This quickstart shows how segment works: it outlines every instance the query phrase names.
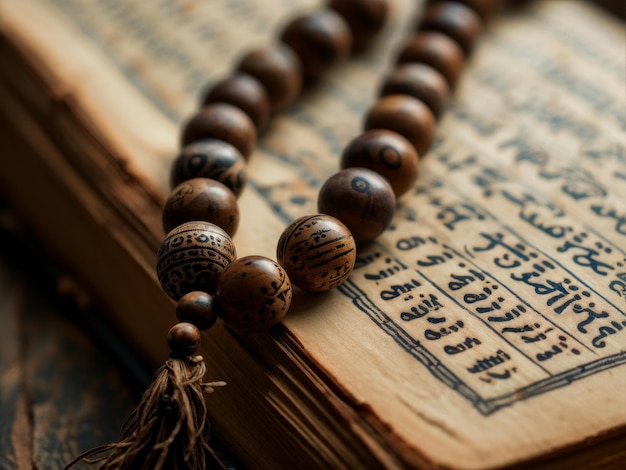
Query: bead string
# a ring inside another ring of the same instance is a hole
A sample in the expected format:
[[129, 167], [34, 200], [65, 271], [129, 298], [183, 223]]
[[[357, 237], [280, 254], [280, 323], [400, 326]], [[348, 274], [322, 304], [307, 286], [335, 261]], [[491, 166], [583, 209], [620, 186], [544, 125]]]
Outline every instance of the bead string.
[[486, 22], [498, 7], [498, 0], [430, 1], [397, 55], [395, 67], [383, 81], [377, 102], [366, 113], [362, 133], [345, 147], [340, 162], [341, 171], [331, 176], [320, 189], [318, 200], [319, 214], [301, 217], [286, 227], [277, 244], [277, 263], [265, 257], [251, 256], [237, 259], [231, 238], [239, 221], [236, 199], [245, 183], [244, 163], [253, 150], [257, 132], [264, 131], [271, 115], [285, 108], [296, 98], [303, 83], [317, 83], [333, 65], [347, 55], [352, 41], [360, 49], [382, 28], [387, 10], [386, 0], [332, 0], [327, 8], [292, 19], [282, 32], [280, 46], [250, 52], [241, 59], [234, 75], [214, 85], [205, 96], [202, 109], [186, 123], [182, 135], [183, 150], [172, 167], [171, 182], [174, 188], [164, 207], [163, 220], [167, 235], [158, 253], [157, 275], [166, 293], [178, 301], [176, 311], [179, 322], [168, 333], [168, 343], [174, 354], [191, 355], [200, 344], [200, 330], [211, 327], [219, 315], [228, 327], [241, 332], [264, 331], [281, 321], [289, 310], [292, 294], [291, 283], [307, 291], [324, 292], [344, 283], [354, 267], [357, 245], [373, 240], [391, 224], [397, 199], [412, 187], [418, 175], [418, 160], [428, 152], [434, 138], [436, 122], [445, 107], [463, 67]]

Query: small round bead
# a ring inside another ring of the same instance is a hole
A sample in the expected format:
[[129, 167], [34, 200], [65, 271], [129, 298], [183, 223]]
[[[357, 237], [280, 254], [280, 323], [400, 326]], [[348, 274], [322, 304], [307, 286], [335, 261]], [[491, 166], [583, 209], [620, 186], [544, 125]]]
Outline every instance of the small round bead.
[[203, 105], [220, 102], [230, 104], [240, 109], [245, 112], [255, 125], [257, 132], [262, 132], [267, 126], [270, 116], [270, 104], [269, 97], [265, 89], [259, 81], [252, 76], [242, 73], [238, 73], [218, 82], [209, 89], [203, 101]]
[[443, 75], [433, 68], [427, 65], [418, 63], [409, 63], [397, 67], [386, 79], [381, 87], [380, 96], [396, 94], [405, 94], [413, 97], [425, 103], [436, 117], [440, 116], [449, 98], [449, 87]]
[[181, 322], [186, 322], [194, 324], [200, 330], [205, 330], [213, 326], [217, 319], [217, 310], [214, 306], [214, 298], [210, 294], [200, 291], [192, 291], [181, 297], [177, 303], [176, 308], [176, 313], [177, 319]]
[[419, 29], [423, 31], [438, 31], [446, 34], [456, 41], [466, 55], [469, 55], [473, 47], [480, 36], [482, 29], [482, 23], [479, 16], [470, 8], [460, 3], [452, 2], [442, 1], [428, 5], [419, 25]]
[[356, 245], [352, 235], [345, 225], [332, 216], [320, 214], [300, 218], [291, 223], [282, 233], [277, 246], [277, 255], [278, 261], [286, 271], [293, 284], [307, 291], [316, 292], [324, 292], [340, 285], [346, 280], [352, 271], [356, 260]]
[[190, 221], [203, 221], [210, 222], [221, 228], [232, 237], [236, 232], [239, 222], [239, 212], [235, 195], [225, 186], [217, 181], [205, 178], [193, 178], [182, 183], [173, 189], [164, 206], [162, 214], [163, 229], [167, 233], [177, 226]]
[[380, 99], [367, 113], [364, 126], [365, 130], [374, 129], [385, 129], [394, 131], [406, 138], [415, 148], [420, 157], [424, 156], [430, 147], [434, 138], [435, 130], [435, 117], [424, 103], [414, 98], [404, 95], [389, 95]]
[[[489, 20], [496, 12], [499, 6], [500, 2], [499, 0], [455, 0], [456, 2], [461, 3], [467, 6], [473, 10], [480, 17], [483, 22]], [[430, 3], [433, 3], [441, 0], [430, 0]]]
[[235, 248], [231, 239], [226, 232], [217, 226], [208, 222], [194, 221], [180, 225], [167, 234], [160, 247], [157, 254], [157, 276], [165, 293], [175, 300], [192, 291], [214, 292], [216, 281], [221, 272], [236, 258]]
[[388, 0], [330, 0], [328, 7], [341, 15], [347, 23], [352, 33], [353, 39], [353, 47], [356, 49], [361, 49], [383, 28], [389, 9]]
[[235, 330], [248, 333], [265, 331], [282, 321], [290, 308], [292, 297], [292, 290], [290, 281], [284, 269], [271, 259], [260, 256], [247, 256], [234, 261], [222, 274], [219, 279], [216, 294], [222, 319], [227, 326]]
[[325, 9], [316, 11], [296, 17], [287, 24], [281, 35], [281, 41], [291, 47], [301, 61], [305, 81], [314, 82], [322, 78], [326, 71], [346, 58], [351, 48], [351, 34], [348, 26], [341, 16], [331, 10]]
[[170, 177], [170, 184], [172, 188], [187, 180], [198, 177], [213, 179], [225, 185], [238, 197], [241, 193], [247, 179], [245, 169], [246, 164], [245, 160], [239, 151], [229, 143], [213, 139], [206, 139], [194, 142], [184, 147], [172, 166]]
[[196, 326], [190, 323], [183, 322], [175, 325], [169, 330], [167, 338], [168, 345], [173, 354], [173, 355], [187, 357], [185, 356], [190, 356], [196, 352], [200, 344], [201, 338], [200, 332]]
[[397, 62], [399, 64], [410, 62], [420, 62], [431, 66], [440, 72], [446, 79], [450, 87], [455, 87], [462, 72], [465, 60], [463, 52], [458, 44], [445, 34], [433, 31], [424, 31], [418, 33], [406, 41], [398, 55]]
[[253, 76], [264, 86], [269, 98], [272, 112], [277, 112], [284, 109], [295, 101], [301, 90], [302, 84], [302, 67], [299, 59], [291, 49], [284, 45], [277, 44], [273, 46], [254, 50], [243, 56], [237, 67], [239, 71]]
[[225, 103], [218, 103], [205, 106], [192, 117], [184, 126], [181, 140], [183, 146], [195, 141], [210, 138], [225, 141], [237, 148], [244, 158], [248, 158], [254, 149], [257, 137], [255, 128], [253, 123], [245, 113], [236, 107]]
[[391, 131], [380, 129], [374, 129], [365, 132], [351, 141], [345, 148], [342, 156], [340, 165], [342, 169], [353, 167], [363, 167], [371, 169], [386, 178], [393, 189], [396, 199], [406, 193], [413, 185], [418, 176], [419, 160], [418, 154], [410, 142], [399, 134]]
[[318, 198], [318, 210], [322, 213], [330, 215], [344, 223], [358, 243], [370, 241], [374, 239], [387, 229], [392, 220], [396, 206], [396, 199], [392, 188], [387, 180], [379, 174], [367, 168], [349, 168], [340, 171], [329, 178], [324, 184], [320, 190]]

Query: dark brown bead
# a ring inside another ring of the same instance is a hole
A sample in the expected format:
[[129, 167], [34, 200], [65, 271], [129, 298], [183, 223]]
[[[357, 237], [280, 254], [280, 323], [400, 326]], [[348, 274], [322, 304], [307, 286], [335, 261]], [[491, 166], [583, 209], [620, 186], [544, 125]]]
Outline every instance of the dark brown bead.
[[242, 73], [237, 74], [219, 81], [208, 90], [203, 101], [203, 105], [214, 103], [228, 103], [240, 109], [245, 112], [255, 125], [257, 132], [261, 132], [266, 128], [269, 121], [270, 113], [270, 102], [268, 94], [262, 84], [255, 78], [249, 75]]
[[186, 322], [194, 324], [200, 330], [205, 330], [213, 326], [217, 318], [217, 310], [214, 306], [214, 297], [206, 292], [198, 291], [192, 291], [180, 298], [176, 306], [176, 315], [178, 320], [182, 322]]
[[180, 225], [167, 234], [160, 247], [157, 254], [157, 276], [162, 287], [166, 294], [175, 300], [192, 291], [214, 292], [216, 282], [219, 275], [236, 258], [236, 251], [231, 239], [226, 232], [217, 226], [208, 222], [194, 221]]
[[410, 62], [417, 62], [426, 64], [431, 66], [440, 72], [446, 79], [451, 88], [455, 86], [462, 72], [465, 60], [463, 52], [458, 44], [445, 34], [433, 31], [424, 31], [418, 33], [406, 41], [397, 59], [398, 64]]
[[414, 98], [404, 95], [390, 95], [382, 98], [371, 108], [366, 116], [364, 128], [367, 130], [372, 129], [385, 129], [394, 131], [406, 138], [415, 148], [419, 156], [423, 157], [431, 146], [435, 132], [435, 119], [433, 114], [424, 103]]
[[482, 32], [482, 23], [479, 16], [470, 8], [460, 3], [452, 2], [443, 1], [430, 4], [426, 7], [424, 14], [419, 25], [419, 30], [426, 31], [438, 31], [446, 34], [456, 41], [466, 55], [469, 55], [475, 44]]
[[277, 255], [278, 261], [284, 268], [293, 284], [307, 291], [316, 292], [324, 292], [340, 285], [346, 280], [352, 271], [356, 260], [356, 245], [353, 236], [344, 224], [332, 216], [322, 214], [300, 217], [289, 225], [282, 233], [277, 246]]
[[194, 142], [184, 147], [172, 166], [170, 177], [170, 183], [172, 188], [187, 180], [198, 177], [213, 179], [223, 184], [233, 192], [237, 198], [240, 194], [247, 180], [245, 169], [246, 164], [245, 160], [239, 151], [229, 143], [213, 139], [207, 139]]
[[225, 186], [217, 181], [205, 178], [193, 178], [182, 183], [173, 189], [164, 206], [162, 214], [163, 229], [167, 233], [177, 226], [190, 221], [205, 221], [216, 225], [221, 228], [232, 237], [236, 231], [239, 223], [239, 212], [235, 195]]
[[365, 242], [373, 240], [386, 230], [392, 221], [396, 206], [396, 199], [392, 188], [389, 183], [384, 177], [372, 170], [365, 168], [347, 168], [336, 173], [327, 180], [320, 190], [318, 198], [318, 210], [322, 213], [333, 216], [345, 224], [357, 242]]
[[220, 308], [222, 319], [227, 326], [235, 330], [248, 333], [265, 331], [280, 322], [285, 316], [290, 308], [292, 297], [292, 290], [290, 281], [284, 269], [271, 259], [260, 256], [247, 256], [234, 261], [219, 277], [216, 295]]
[[[487, 21], [495, 14], [498, 9], [500, 5], [500, 0], [455, 0], [456, 2], [461, 3], [467, 6], [473, 10], [480, 17], [482, 21]], [[441, 0], [430, 0], [430, 3], [434, 3]]]
[[173, 326], [168, 333], [167, 340], [169, 348], [175, 356], [180, 356], [184, 357], [193, 355], [197, 350], [201, 341], [201, 335], [199, 329], [191, 323], [181, 322]]
[[371, 39], [383, 28], [386, 20], [389, 8], [389, 0], [330, 0], [328, 7], [341, 15], [346, 21], [353, 35], [353, 47], [356, 49], [361, 49], [366, 46]]
[[396, 132], [380, 129], [373, 129], [365, 132], [351, 141], [345, 148], [341, 160], [341, 168], [362, 167], [371, 169], [383, 176], [388, 180], [397, 198], [406, 193], [413, 185], [417, 178], [419, 157], [416, 151], [409, 141]]
[[405, 94], [414, 97], [426, 104], [433, 113], [435, 117], [439, 117], [447, 103], [449, 96], [449, 87], [443, 75], [430, 66], [418, 63], [411, 63], [398, 66], [386, 79], [381, 88], [380, 95], [383, 96], [395, 94]]
[[248, 159], [256, 144], [257, 134], [253, 123], [245, 113], [236, 107], [226, 103], [218, 103], [205, 106], [184, 125], [181, 141], [183, 146], [192, 142], [209, 138], [225, 141], [237, 148], [244, 158]]
[[291, 49], [284, 45], [277, 44], [272, 46], [254, 50], [243, 56], [237, 67], [239, 71], [255, 77], [264, 87], [269, 97], [272, 112], [277, 112], [284, 109], [295, 101], [301, 90], [302, 84], [302, 67], [299, 59]]
[[316, 11], [296, 17], [287, 24], [281, 35], [281, 41], [290, 46], [300, 59], [305, 80], [311, 82], [318, 81], [331, 68], [346, 58], [350, 51], [352, 42], [350, 30], [348, 26], [341, 16], [332, 10], [325, 9]]

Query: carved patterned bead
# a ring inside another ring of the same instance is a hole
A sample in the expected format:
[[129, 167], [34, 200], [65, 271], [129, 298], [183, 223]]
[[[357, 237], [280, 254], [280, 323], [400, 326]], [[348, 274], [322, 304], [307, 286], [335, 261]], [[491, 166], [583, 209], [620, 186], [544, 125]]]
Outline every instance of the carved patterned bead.
[[381, 129], [373, 129], [365, 132], [351, 141], [345, 148], [341, 160], [341, 168], [362, 167], [371, 169], [388, 179], [397, 199], [411, 188], [418, 176], [419, 158], [413, 146], [403, 137], [395, 132]]
[[272, 113], [282, 110], [291, 104], [300, 93], [302, 85], [302, 67], [299, 59], [291, 49], [284, 45], [277, 44], [272, 46], [254, 50], [243, 56], [237, 67], [238, 70], [255, 77], [265, 88], [270, 100]]
[[194, 324], [200, 330], [205, 330], [213, 326], [217, 319], [217, 310], [214, 306], [214, 297], [206, 292], [198, 291], [192, 291], [181, 297], [177, 303], [176, 308], [176, 313], [177, 319], [181, 322], [186, 322]]
[[417, 63], [409, 63], [398, 66], [385, 80], [381, 88], [380, 96], [396, 94], [405, 94], [413, 97], [421, 101], [427, 105], [435, 117], [439, 117], [446, 105], [449, 97], [449, 88], [446, 80], [441, 73], [432, 67], [425, 64]]
[[422, 102], [406, 95], [390, 95], [382, 98], [371, 108], [366, 116], [364, 129], [385, 129], [393, 131], [405, 137], [414, 147], [421, 158], [426, 154], [432, 143], [435, 133], [435, 120], [434, 116], [427, 106]]
[[177, 226], [190, 221], [204, 221], [213, 223], [221, 228], [232, 237], [236, 231], [239, 223], [239, 212], [235, 195], [225, 186], [217, 181], [205, 178], [193, 178], [182, 183], [173, 189], [164, 206], [162, 214], [163, 227], [166, 233]]
[[172, 166], [170, 177], [170, 182], [172, 189], [187, 180], [198, 177], [207, 178], [218, 181], [227, 187], [238, 197], [241, 192], [247, 179], [245, 169], [246, 164], [245, 160], [239, 151], [229, 143], [213, 139], [207, 139], [194, 142], [184, 147]]
[[253, 122], [245, 113], [236, 107], [225, 103], [214, 103], [206, 106], [196, 113], [184, 126], [181, 140], [183, 146], [195, 141], [211, 138], [228, 142], [239, 150], [243, 157], [247, 159], [255, 148], [257, 135]]
[[171, 351], [175, 355], [184, 357], [193, 355], [197, 350], [201, 341], [201, 337], [200, 332], [197, 327], [190, 323], [182, 322], [173, 326], [168, 333], [167, 341]]
[[361, 49], [383, 28], [389, 9], [389, 4], [388, 0], [330, 0], [328, 7], [341, 15], [346, 21], [353, 35], [353, 44], [355, 49]]
[[193, 221], [180, 225], [167, 234], [160, 247], [157, 254], [157, 276], [164, 292], [175, 300], [192, 291], [214, 292], [217, 279], [222, 272], [236, 257], [236, 251], [231, 239], [225, 231], [213, 224], [206, 222]]
[[265, 331], [280, 322], [288, 312], [292, 298], [292, 290], [290, 281], [284, 269], [271, 259], [260, 256], [247, 256], [234, 261], [219, 277], [216, 294], [222, 318], [226, 325], [235, 330], [248, 333]]
[[423, 31], [439, 31], [449, 36], [456, 41], [466, 55], [469, 55], [475, 44], [482, 32], [482, 23], [479, 16], [470, 8], [460, 3], [449, 1], [440, 1], [427, 6], [418, 28]]
[[257, 132], [262, 132], [266, 128], [269, 121], [270, 113], [270, 104], [269, 97], [265, 89], [257, 79], [247, 74], [242, 73], [238, 73], [214, 84], [208, 91], [203, 101], [203, 105], [214, 103], [228, 103], [240, 109], [245, 112], [255, 125]]
[[356, 259], [356, 245], [352, 235], [345, 225], [332, 216], [322, 214], [300, 217], [288, 226], [283, 232], [279, 240], [277, 248], [277, 255], [278, 261], [286, 271], [292, 283], [305, 290], [313, 292], [324, 292], [340, 285], [348, 278], [354, 266]]
[[440, 72], [446, 79], [451, 89], [456, 85], [464, 67], [465, 60], [463, 52], [459, 45], [448, 36], [442, 33], [434, 31], [421, 31], [407, 40], [401, 49], [397, 59], [398, 64], [413, 62], [423, 63], [431, 66]]
[[345, 224], [352, 234], [357, 242], [365, 242], [373, 240], [381, 234], [390, 224], [396, 208], [396, 199], [392, 188], [387, 180], [379, 174], [366, 168], [349, 168], [340, 171], [329, 178], [324, 184], [320, 190], [318, 198], [318, 210], [322, 213], [330, 215], [338, 219]]
[[346, 58], [350, 52], [352, 40], [350, 30], [344, 19], [333, 10], [323, 9], [296, 17], [287, 24], [281, 35], [281, 41], [291, 47], [300, 59], [305, 80], [310, 82], [317, 81], [322, 78], [326, 71]]

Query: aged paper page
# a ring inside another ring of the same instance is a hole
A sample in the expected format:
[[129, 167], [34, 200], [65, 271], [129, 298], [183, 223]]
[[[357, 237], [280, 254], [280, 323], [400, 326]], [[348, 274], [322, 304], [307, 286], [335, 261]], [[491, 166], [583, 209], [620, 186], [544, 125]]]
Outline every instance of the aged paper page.
[[[623, 30], [588, 6], [577, 2], [549, 1], [496, 21], [480, 44], [439, 127], [436, 145], [422, 161], [420, 181], [401, 201], [392, 228], [360, 254], [355, 271], [346, 285], [326, 296], [299, 294], [285, 327], [355, 405], [372, 411], [365, 418], [412, 463], [477, 468], [530, 458], [626, 425], [626, 169]], [[269, 41], [277, 27], [296, 10], [316, 2], [195, 1], [163, 2], [72, 0], [27, 0], [10, 10], [17, 23], [30, 15], [52, 15], [67, 33], [68, 40], [84, 34], [84, 57], [75, 70], [59, 69], [59, 82], [82, 83], [74, 93], [78, 106], [133, 173], [144, 177], [159, 198], [167, 194], [167, 169], [176, 152], [179, 125], [196, 109], [200, 91], [209, 81], [226, 75], [242, 51]], [[398, 1], [385, 36], [370, 52], [339, 67], [327, 80], [274, 122], [249, 165], [249, 185], [241, 199], [242, 224], [235, 239], [239, 255], [262, 254], [274, 257], [276, 241], [287, 221], [315, 211], [317, 189], [337, 168], [341, 148], [359, 132], [363, 113], [371, 103], [414, 10], [413, 1]], [[63, 64], [65, 51], [50, 47], [48, 60]], [[45, 50], [45, 34], [33, 31], [30, 39]], [[154, 230], [154, 245], [163, 235]]]

